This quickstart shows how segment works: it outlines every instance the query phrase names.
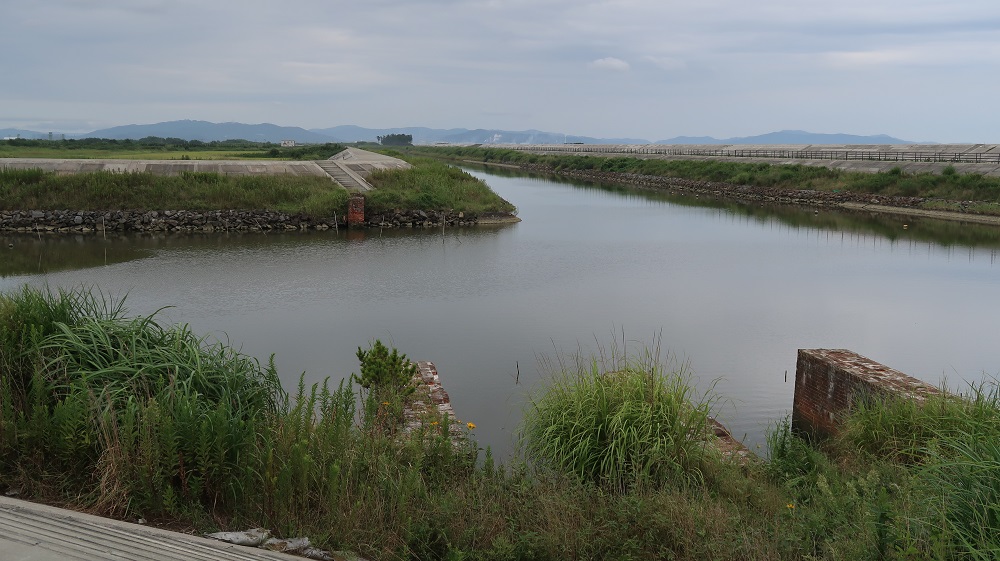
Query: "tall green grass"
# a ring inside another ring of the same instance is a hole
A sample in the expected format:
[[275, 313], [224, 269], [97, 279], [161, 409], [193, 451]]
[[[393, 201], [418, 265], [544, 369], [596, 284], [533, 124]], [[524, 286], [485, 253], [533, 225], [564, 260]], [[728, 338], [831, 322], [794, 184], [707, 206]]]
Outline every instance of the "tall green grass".
[[233, 176], [202, 172], [186, 172], [172, 177], [142, 172], [98, 172], [62, 175], [34, 170], [13, 170], [1, 168], [0, 176], [0, 210], [41, 209], [110, 210], [140, 209], [157, 210], [214, 210], [225, 209], [274, 210], [325, 217], [344, 213], [349, 194], [326, 177], [276, 175], [272, 176]]
[[614, 346], [612, 354], [577, 362], [574, 368], [564, 362], [550, 377], [541, 393], [533, 397], [525, 413], [522, 446], [528, 460], [539, 468], [570, 475], [620, 492], [639, 485], [702, 482], [705, 465], [718, 459], [717, 449], [711, 445], [715, 437], [708, 424], [714, 397], [696, 394], [683, 368], [667, 373], [656, 352], [648, 350], [637, 356], [622, 356]]
[[474, 213], [503, 212], [508, 213], [517, 211], [515, 207], [495, 193], [482, 181], [457, 168], [426, 158], [412, 159], [413, 168], [376, 171], [367, 179], [377, 189], [366, 194], [366, 210], [377, 213], [390, 211], [394, 209], [459, 210]]
[[298, 386], [291, 394], [278, 387], [276, 369], [194, 335], [186, 326], [161, 325], [153, 315], [128, 318], [122, 306], [88, 290], [52, 292], [27, 288], [0, 297], [0, 491], [17, 490], [24, 496], [123, 517], [139, 517], [209, 530], [264, 526], [280, 536], [307, 535], [321, 548], [353, 550], [370, 559], [624, 559], [955, 560], [996, 558], [1000, 531], [1000, 442], [996, 384], [979, 385], [964, 402], [943, 398], [916, 408], [871, 400], [852, 422], [868, 425], [836, 446], [819, 450], [779, 423], [769, 436], [770, 462], [743, 465], [721, 462], [711, 449], [711, 434], [705, 422], [716, 398], [693, 391], [684, 368], [666, 368], [655, 350], [629, 355], [615, 347], [591, 357], [561, 359], [550, 365], [555, 373], [533, 395], [520, 437], [524, 456], [498, 465], [488, 453], [476, 464], [473, 441], [455, 448], [445, 418], [429, 417], [408, 432], [392, 428], [398, 417], [370, 391], [365, 398], [349, 381]]
[[922, 401], [891, 399], [861, 401], [849, 420], [836, 445], [844, 456], [847, 450], [855, 450], [862, 462], [887, 462], [907, 466], [914, 494], [924, 499], [901, 517], [907, 521], [916, 541], [931, 545], [946, 558], [995, 559], [1000, 551], [1000, 388], [995, 380], [970, 387], [963, 395], [933, 395]]

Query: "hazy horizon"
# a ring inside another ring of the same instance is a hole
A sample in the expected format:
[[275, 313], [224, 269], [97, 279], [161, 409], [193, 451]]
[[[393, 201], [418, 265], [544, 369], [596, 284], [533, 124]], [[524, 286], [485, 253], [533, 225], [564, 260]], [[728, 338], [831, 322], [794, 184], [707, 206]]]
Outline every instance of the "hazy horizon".
[[590, 137], [662, 139], [680, 136], [742, 137], [783, 130], [889, 136], [920, 142], [999, 142], [1000, 112], [987, 110], [1000, 83], [1000, 4], [988, 0], [845, 2], [818, 5], [788, 0], [736, 3], [712, 0], [696, 3], [659, 0], [378, 0], [334, 5], [313, 0], [287, 5], [259, 1], [198, 3], [188, 0], [54, 0], [43, 3], [10, 3], [0, 21], [0, 45], [9, 53], [0, 87], [0, 128], [78, 133], [118, 126], [188, 119], [216, 122], [267, 123], [313, 129], [352, 124], [368, 128], [420, 127], [550, 131]]

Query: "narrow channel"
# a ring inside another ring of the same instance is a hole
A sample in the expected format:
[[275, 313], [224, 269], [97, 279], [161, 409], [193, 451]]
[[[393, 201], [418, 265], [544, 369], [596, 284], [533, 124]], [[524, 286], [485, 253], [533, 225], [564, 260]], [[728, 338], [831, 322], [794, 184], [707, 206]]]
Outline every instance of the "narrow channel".
[[689, 372], [699, 389], [719, 395], [719, 418], [753, 449], [762, 444], [768, 427], [790, 411], [797, 348], [847, 348], [923, 380], [957, 389], [1000, 371], [1000, 304], [999, 229], [982, 226], [799, 209], [753, 207], [532, 177], [503, 170], [470, 170], [519, 207], [520, 224], [442, 231], [390, 231], [102, 237], [3, 236], [0, 291], [26, 284], [60, 287], [91, 286], [116, 299], [127, 295], [127, 308], [136, 313], [159, 312], [266, 361], [273, 352], [286, 387], [293, 390], [303, 372], [308, 383], [342, 379], [357, 371], [356, 348], [377, 337], [417, 359], [434, 361], [461, 420], [474, 422], [479, 443], [501, 457], [510, 455], [525, 396], [560, 356], [588, 355], [615, 344], [632, 352], [655, 344]]

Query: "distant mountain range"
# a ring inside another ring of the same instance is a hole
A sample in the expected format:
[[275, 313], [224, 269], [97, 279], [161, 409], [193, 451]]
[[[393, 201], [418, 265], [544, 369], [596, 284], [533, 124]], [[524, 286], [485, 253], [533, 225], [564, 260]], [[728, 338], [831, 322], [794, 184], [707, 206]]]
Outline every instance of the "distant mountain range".
[[[377, 137], [392, 134], [411, 134], [415, 144], [449, 143], [454, 144], [558, 144], [571, 143], [594, 144], [649, 144], [649, 140], [633, 138], [595, 138], [534, 130], [512, 131], [493, 129], [437, 129], [422, 127], [410, 127], [375, 129], [349, 125], [310, 130], [271, 124], [217, 123], [193, 120], [180, 120], [152, 124], [119, 126], [80, 134], [51, 133], [9, 128], [0, 130], [0, 138], [17, 137], [31, 139], [76, 139], [83, 138], [138, 139], [151, 136], [206, 141], [237, 139], [276, 143], [286, 139], [302, 143], [376, 141]], [[656, 144], [908, 144], [913, 143], [884, 135], [862, 136], [843, 134], [822, 134], [788, 130], [747, 137], [716, 139], [712, 137], [678, 137], [657, 141]]]
[[915, 144], [916, 142], [903, 140], [885, 135], [863, 136], [839, 133], [833, 134], [814, 133], [798, 130], [784, 130], [755, 136], [718, 139], [711, 137], [691, 137], [683, 136], [659, 141], [655, 144], [795, 144], [799, 145], [810, 144]]

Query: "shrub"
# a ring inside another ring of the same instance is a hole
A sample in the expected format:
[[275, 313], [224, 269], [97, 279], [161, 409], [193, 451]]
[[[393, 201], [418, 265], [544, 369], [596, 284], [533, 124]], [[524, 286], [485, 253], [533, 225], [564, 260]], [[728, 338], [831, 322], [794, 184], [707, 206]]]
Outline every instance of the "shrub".
[[376, 339], [367, 351], [358, 346], [357, 356], [361, 364], [361, 375], [353, 374], [353, 380], [366, 389], [370, 389], [377, 393], [384, 392], [395, 394], [411, 394], [415, 388], [410, 387], [411, 381], [417, 370], [416, 365], [410, 361], [405, 354], [400, 354], [396, 348], [389, 349], [380, 340]]

